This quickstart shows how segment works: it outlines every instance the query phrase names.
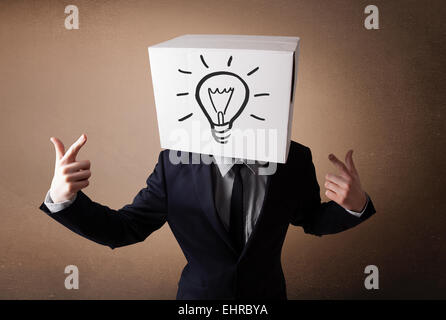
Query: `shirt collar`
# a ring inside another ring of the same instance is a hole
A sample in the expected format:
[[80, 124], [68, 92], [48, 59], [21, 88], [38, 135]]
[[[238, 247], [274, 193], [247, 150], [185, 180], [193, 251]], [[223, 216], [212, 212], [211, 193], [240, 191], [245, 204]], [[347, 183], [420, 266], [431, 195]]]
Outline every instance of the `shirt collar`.
[[248, 161], [244, 159], [232, 158], [228, 157], [214, 156], [215, 162], [217, 166], [222, 177], [226, 177], [225, 176], [231, 169], [236, 163], [241, 163], [245, 165], [250, 169], [253, 174], [257, 174], [259, 165], [257, 162]]

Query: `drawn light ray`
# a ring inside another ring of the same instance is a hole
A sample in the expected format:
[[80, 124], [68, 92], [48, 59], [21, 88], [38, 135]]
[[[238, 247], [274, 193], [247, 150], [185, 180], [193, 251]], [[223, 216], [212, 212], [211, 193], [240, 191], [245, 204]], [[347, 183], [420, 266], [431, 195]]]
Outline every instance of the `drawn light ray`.
[[233, 58], [231, 55], [229, 59], [228, 58], [227, 66], [230, 67], [231, 65], [231, 63]]
[[194, 114], [192, 113], [191, 113], [177, 120], [180, 122], [181, 122], [189, 118]]
[[257, 93], [259, 94], [254, 94], [254, 97], [268, 96], [271, 94], [267, 93]]
[[191, 71], [187, 71], [180, 69], [178, 69], [179, 72], [185, 74], [192, 74], [192, 72]]
[[259, 70], [259, 67], [257, 67], [255, 68], [249, 72], [248, 71], [247, 76], [249, 76], [253, 74], [254, 73]]
[[265, 118], [262, 118], [253, 114], [250, 114], [250, 116], [256, 119], [261, 121], [265, 121]]
[[209, 67], [205, 61], [203, 55], [200, 55], [200, 57], [201, 61], [206, 68], [210, 68]]

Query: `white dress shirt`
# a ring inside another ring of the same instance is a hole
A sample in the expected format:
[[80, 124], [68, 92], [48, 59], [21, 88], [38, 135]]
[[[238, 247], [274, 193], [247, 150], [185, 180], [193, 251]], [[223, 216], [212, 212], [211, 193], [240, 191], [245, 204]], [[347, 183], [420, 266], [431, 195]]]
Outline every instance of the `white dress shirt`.
[[243, 190], [244, 226], [244, 238], [246, 243], [253, 230], [261, 211], [265, 195], [267, 180], [269, 176], [265, 175], [259, 175], [258, 170], [260, 166], [258, 163], [249, 163], [239, 160], [224, 158], [219, 158], [213, 157], [217, 160], [213, 170], [214, 178], [214, 196], [215, 206], [219, 217], [225, 228], [229, 232], [230, 215], [231, 199], [233, 186], [235, 177], [234, 173], [231, 169], [235, 163], [241, 163], [245, 164], [240, 169], [240, 173], [242, 178]]

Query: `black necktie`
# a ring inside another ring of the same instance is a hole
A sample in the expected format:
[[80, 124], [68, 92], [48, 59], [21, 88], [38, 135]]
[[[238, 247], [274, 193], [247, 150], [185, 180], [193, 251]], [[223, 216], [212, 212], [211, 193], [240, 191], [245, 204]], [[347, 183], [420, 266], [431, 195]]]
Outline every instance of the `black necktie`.
[[243, 164], [235, 164], [232, 168], [235, 177], [232, 191], [230, 213], [230, 234], [237, 250], [240, 253], [244, 245], [244, 229], [243, 198], [243, 188], [242, 179], [240, 171]]

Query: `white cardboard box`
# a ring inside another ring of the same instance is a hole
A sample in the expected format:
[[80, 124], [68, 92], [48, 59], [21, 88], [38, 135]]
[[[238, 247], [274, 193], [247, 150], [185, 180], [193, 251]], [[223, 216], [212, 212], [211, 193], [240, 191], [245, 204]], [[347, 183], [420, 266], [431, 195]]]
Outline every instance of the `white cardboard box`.
[[300, 38], [294, 37], [223, 35], [185, 35], [148, 47], [161, 144], [162, 148], [220, 156], [282, 163], [286, 162], [290, 139], [294, 94], [297, 78], [297, 66]]

